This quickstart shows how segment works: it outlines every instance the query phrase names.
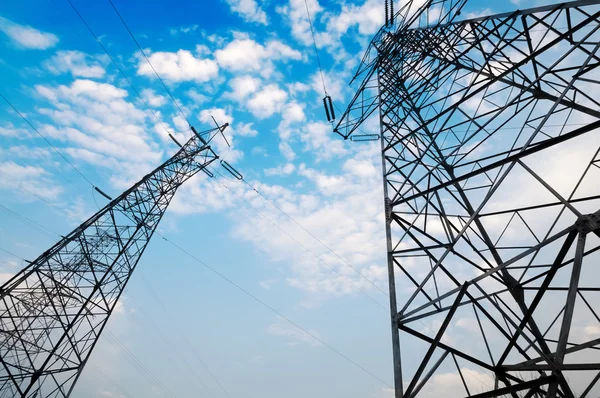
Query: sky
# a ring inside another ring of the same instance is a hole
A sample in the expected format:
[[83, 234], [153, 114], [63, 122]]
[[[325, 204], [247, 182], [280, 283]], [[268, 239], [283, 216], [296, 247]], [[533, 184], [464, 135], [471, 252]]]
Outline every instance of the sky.
[[[138, 1], [113, 1], [182, 110], [178, 110], [108, 2], [71, 0], [122, 71], [114, 65], [66, 0], [0, 3], [0, 91], [60, 153], [62, 157], [6, 104], [0, 104], [0, 279], [5, 280], [68, 232], [107, 203], [64, 159], [63, 155], [97, 187], [114, 197], [177, 151], [166, 130], [183, 142], [190, 133], [186, 119], [200, 131], [213, 127], [212, 116], [220, 123], [230, 123], [226, 132], [231, 148], [221, 138], [214, 141], [215, 150], [243, 175], [249, 186], [236, 180], [224, 170], [214, 181], [198, 174], [181, 188], [158, 229], [160, 233], [272, 308], [267, 308], [165, 240], [154, 236], [72, 396], [76, 397], [280, 397], [388, 397], [392, 380], [381, 176], [378, 143], [353, 143], [333, 134], [322, 107], [324, 91], [316, 61], [304, 1]], [[368, 42], [384, 22], [383, 0], [308, 1], [326, 87], [340, 114], [352, 97], [353, 87], [348, 84]], [[543, 4], [532, 0], [493, 2], [474, 0], [467, 4], [466, 16], [484, 15]], [[379, 132], [377, 120], [369, 120], [362, 128], [367, 135]]]

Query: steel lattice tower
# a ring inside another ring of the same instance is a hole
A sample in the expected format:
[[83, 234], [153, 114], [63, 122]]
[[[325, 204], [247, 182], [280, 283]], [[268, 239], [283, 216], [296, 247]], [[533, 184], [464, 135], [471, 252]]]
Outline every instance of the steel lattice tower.
[[360, 126], [374, 111], [379, 110], [386, 219], [387, 246], [395, 386], [395, 397], [455, 396], [455, 392], [435, 390], [437, 382], [456, 380], [464, 397], [596, 397], [600, 395], [600, 207], [600, 61], [600, 1], [577, 1], [473, 19], [461, 14], [466, 0], [428, 1], [419, 9], [409, 0], [373, 39], [355, 77], [363, 81], [334, 131], [356, 141], [372, 138], [360, 132]]
[[208, 143], [210, 136], [224, 130], [225, 126], [199, 134], [192, 128], [194, 134], [176, 154], [115, 199], [40, 256], [0, 288], [0, 397], [69, 397], [95, 345], [162, 217], [180, 185], [201, 170], [211, 175], [205, 168], [218, 158]]

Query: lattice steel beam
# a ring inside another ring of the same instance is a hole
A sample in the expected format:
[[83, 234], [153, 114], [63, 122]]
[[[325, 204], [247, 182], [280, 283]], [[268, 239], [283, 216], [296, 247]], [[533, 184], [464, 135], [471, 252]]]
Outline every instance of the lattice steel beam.
[[600, 394], [598, 354], [600, 346], [600, 268], [600, 182], [600, 1], [577, 1], [478, 18], [461, 19], [466, 0], [436, 0], [416, 10], [412, 1], [404, 2], [394, 25], [382, 28], [373, 39], [354, 79], [362, 78], [356, 94], [334, 130], [345, 138], [355, 137], [362, 123], [379, 109], [386, 218], [387, 248], [396, 398], [435, 395], [442, 380], [454, 379], [461, 392], [442, 390], [445, 396], [509, 397], [581, 397]]
[[208, 143], [211, 136], [217, 133], [223, 127], [194, 134], [176, 154], [95, 214], [31, 263], [0, 288], [0, 397], [69, 397], [95, 345], [161, 219], [178, 188], [188, 179], [205, 168], [218, 158]]

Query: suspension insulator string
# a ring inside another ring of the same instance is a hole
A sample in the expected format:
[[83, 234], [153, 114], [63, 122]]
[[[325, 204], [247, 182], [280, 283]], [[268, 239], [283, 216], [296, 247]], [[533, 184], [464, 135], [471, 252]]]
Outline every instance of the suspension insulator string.
[[325, 96], [323, 99], [324, 106], [328, 122], [333, 123], [335, 119], [335, 114], [334, 112], [331, 98], [328, 94], [326, 87], [323, 70], [321, 64], [313, 26], [309, 8], [308, 5], [307, 0], [305, 2], [306, 10], [311, 32], [315, 54]]
[[388, 26], [389, 26], [389, 13], [388, 6], [389, 8], [388, 1], [388, 0], [385, 0], [385, 25]]

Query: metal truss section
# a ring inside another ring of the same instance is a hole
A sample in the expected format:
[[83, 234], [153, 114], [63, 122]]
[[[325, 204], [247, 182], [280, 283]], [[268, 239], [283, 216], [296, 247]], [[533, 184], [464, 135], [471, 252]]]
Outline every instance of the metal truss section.
[[95, 345], [162, 217], [180, 185], [218, 158], [207, 142], [208, 137], [218, 132], [218, 128], [200, 134], [196, 133], [176, 154], [115, 199], [31, 263], [0, 288], [0, 397], [69, 397]]
[[396, 26], [381, 28], [356, 74], [364, 80], [334, 131], [348, 139], [377, 108], [380, 116], [394, 359], [395, 397], [600, 397], [600, 115], [600, 1], [578, 1], [461, 21], [464, 1], [430, 1], [418, 11], [402, 10]]

